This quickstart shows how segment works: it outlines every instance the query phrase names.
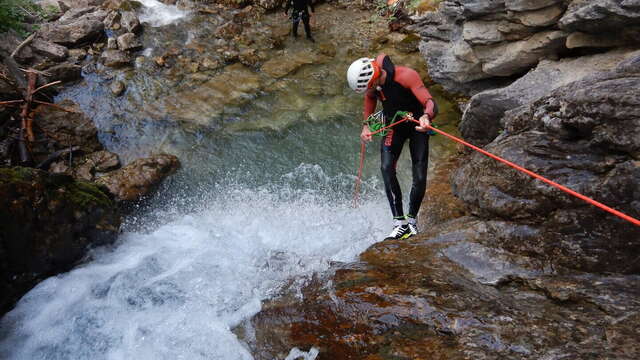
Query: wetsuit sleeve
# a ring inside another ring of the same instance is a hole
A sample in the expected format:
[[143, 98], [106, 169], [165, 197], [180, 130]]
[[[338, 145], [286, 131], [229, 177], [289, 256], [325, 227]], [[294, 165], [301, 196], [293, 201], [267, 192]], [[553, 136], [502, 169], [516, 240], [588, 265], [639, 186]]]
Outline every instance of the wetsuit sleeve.
[[434, 118], [435, 114], [435, 105], [432, 97], [422, 81], [419, 75], [415, 70], [405, 67], [397, 66], [394, 80], [406, 88], [410, 89], [419, 102], [424, 105], [424, 111], [430, 118]]
[[377, 98], [375, 94], [375, 91], [368, 90], [365, 94], [364, 99], [364, 103], [363, 120], [367, 120], [370, 115], [374, 113], [376, 108], [377, 102]]

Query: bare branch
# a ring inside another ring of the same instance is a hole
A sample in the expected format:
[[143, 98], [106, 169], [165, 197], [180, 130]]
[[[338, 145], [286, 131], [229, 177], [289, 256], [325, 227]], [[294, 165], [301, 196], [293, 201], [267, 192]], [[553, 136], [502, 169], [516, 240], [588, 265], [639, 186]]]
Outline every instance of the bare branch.
[[11, 54], [10, 57], [13, 58], [27, 45], [33, 40], [36, 35], [35, 31], [20, 44], [18, 46]]
[[34, 93], [38, 93], [37, 92], [46, 88], [52, 86], [62, 83], [62, 81], [55, 81], [42, 86], [34, 90]]

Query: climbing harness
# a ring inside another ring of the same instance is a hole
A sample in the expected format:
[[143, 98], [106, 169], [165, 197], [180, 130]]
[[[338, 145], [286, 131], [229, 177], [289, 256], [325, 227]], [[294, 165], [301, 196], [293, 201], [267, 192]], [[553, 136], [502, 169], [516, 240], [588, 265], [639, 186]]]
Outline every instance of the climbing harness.
[[[582, 200], [629, 222], [640, 227], [640, 220], [634, 218], [577, 192], [533, 172], [507, 160], [486, 151], [463, 140], [438, 129], [432, 125], [428, 125], [427, 128], [450, 139], [474, 150], [482, 154], [509, 166], [532, 177], [544, 182], [558, 189]], [[396, 125], [406, 121], [411, 121], [419, 124], [418, 120], [414, 119], [411, 113], [398, 111], [394, 117], [394, 121], [398, 116], [402, 116], [401, 120], [394, 122], [388, 126], [382, 127], [370, 135], [374, 135]], [[356, 180], [356, 184], [354, 198], [354, 206], [357, 207], [362, 173], [362, 169], [364, 161], [365, 145], [362, 141], [361, 143], [360, 166], [358, 172], [358, 176]]]

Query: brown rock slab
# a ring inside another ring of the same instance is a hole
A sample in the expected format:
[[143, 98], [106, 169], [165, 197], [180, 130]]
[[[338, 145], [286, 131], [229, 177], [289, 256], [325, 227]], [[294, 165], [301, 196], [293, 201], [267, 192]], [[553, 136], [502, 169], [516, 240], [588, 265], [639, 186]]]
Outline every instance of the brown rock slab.
[[96, 182], [107, 187], [111, 193], [115, 196], [118, 201], [135, 201], [146, 195], [165, 178], [173, 173], [179, 168], [180, 164], [178, 158], [172, 155], [166, 154], [160, 154], [145, 158], [136, 160], [122, 168], [108, 173], [98, 178]]

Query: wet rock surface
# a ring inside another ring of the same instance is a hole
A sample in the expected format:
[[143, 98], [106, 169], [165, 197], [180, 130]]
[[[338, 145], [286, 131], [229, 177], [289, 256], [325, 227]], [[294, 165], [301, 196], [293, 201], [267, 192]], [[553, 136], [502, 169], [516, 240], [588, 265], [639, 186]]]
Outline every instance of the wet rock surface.
[[470, 218], [462, 218], [443, 224], [411, 241], [384, 241], [373, 246], [360, 256], [360, 262], [335, 266], [331, 275], [311, 281], [297, 297], [295, 292], [264, 304], [263, 310], [237, 332], [254, 334], [254, 340], [247, 339], [257, 359], [284, 359], [292, 347], [307, 350], [313, 347], [319, 350], [318, 359], [515, 359], [610, 358], [631, 359], [638, 355], [636, 314], [640, 305], [636, 298], [640, 281], [639, 276], [603, 276], [583, 274], [553, 274], [541, 264], [536, 268], [531, 260], [486, 247], [477, 242], [493, 235], [482, 223]]
[[0, 312], [3, 313], [10, 309], [14, 302], [39, 281], [60, 272], [67, 271], [84, 256], [88, 247], [107, 244], [115, 240], [120, 224], [120, 219], [115, 204], [104, 190], [91, 183], [77, 181], [67, 175], [52, 175], [40, 170], [16, 167], [14, 168], [0, 168], [0, 266], [2, 270], [0, 280]]

